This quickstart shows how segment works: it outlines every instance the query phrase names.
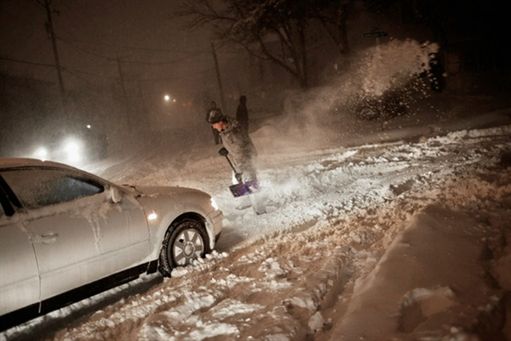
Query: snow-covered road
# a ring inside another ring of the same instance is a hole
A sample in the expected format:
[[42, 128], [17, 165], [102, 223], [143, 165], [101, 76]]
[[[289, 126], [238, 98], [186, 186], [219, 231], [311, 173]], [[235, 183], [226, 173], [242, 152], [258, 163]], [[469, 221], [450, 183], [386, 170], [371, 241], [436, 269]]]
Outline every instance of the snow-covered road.
[[[225, 215], [225, 228], [216, 252], [189, 268], [174, 270], [172, 278], [160, 282], [157, 278], [147, 277], [4, 333], [0, 337], [9, 339], [43, 337], [60, 340], [116, 339], [121, 340], [199, 340], [207, 338], [236, 339], [296, 340], [314, 336], [319, 339], [376, 339], [432, 337], [461, 337], [474, 332], [474, 328], [485, 311], [491, 316], [495, 306], [501, 308], [509, 278], [497, 267], [493, 275], [500, 284], [491, 286], [480, 272], [487, 271], [487, 260], [481, 260], [478, 252], [490, 246], [495, 248], [490, 260], [504, 269], [510, 264], [506, 242], [494, 246], [492, 236], [506, 240], [511, 216], [511, 173], [508, 164], [500, 162], [511, 146], [511, 126], [497, 128], [457, 132], [416, 142], [397, 142], [303, 152], [260, 155], [260, 168], [268, 214], [256, 215], [251, 209], [237, 210], [238, 203], [227, 190], [229, 183], [227, 165], [211, 148], [198, 149], [196, 157], [176, 162], [176, 158], [162, 159], [161, 155], [144, 156], [101, 171], [103, 175], [123, 183], [191, 186], [212, 193]], [[456, 262], [456, 254], [450, 267], [465, 265], [470, 285], [482, 287], [481, 291], [467, 297], [466, 288], [434, 272], [442, 267], [427, 263], [437, 255], [455, 254], [459, 252], [470, 264]], [[446, 235], [454, 243], [418, 254], [401, 250], [405, 245], [421, 245], [422, 239], [439, 246]], [[367, 330], [362, 317], [370, 319], [372, 331]], [[416, 274], [421, 272], [431, 275], [421, 282]], [[489, 325], [490, 333], [502, 327]], [[451, 230], [443, 231], [441, 226], [450, 226]], [[457, 230], [456, 238], [448, 234]]]
[[414, 187], [422, 187], [434, 178], [445, 179], [460, 167], [479, 163], [490, 156], [489, 147], [496, 153], [506, 146], [508, 130], [500, 128], [496, 131], [490, 130], [470, 132], [464, 131], [452, 133], [445, 137], [433, 137], [420, 143], [396, 142], [366, 145], [350, 148], [334, 148], [303, 152], [271, 154], [260, 156], [260, 177], [264, 190], [268, 214], [257, 216], [252, 209], [238, 210], [241, 199], [233, 199], [228, 189], [231, 180], [228, 166], [224, 159], [216, 155], [217, 147], [195, 150], [195, 160], [183, 162], [187, 157], [162, 158], [160, 154], [140, 160], [129, 160], [128, 165], [112, 173], [107, 169], [103, 174], [119, 183], [136, 183], [142, 185], [175, 185], [199, 188], [213, 195], [224, 213], [226, 226], [218, 248], [222, 251], [228, 251], [239, 242], [258, 238], [273, 232], [281, 232], [289, 229], [300, 230], [313, 226], [319, 221], [331, 221], [348, 213], [352, 214], [381, 204]]

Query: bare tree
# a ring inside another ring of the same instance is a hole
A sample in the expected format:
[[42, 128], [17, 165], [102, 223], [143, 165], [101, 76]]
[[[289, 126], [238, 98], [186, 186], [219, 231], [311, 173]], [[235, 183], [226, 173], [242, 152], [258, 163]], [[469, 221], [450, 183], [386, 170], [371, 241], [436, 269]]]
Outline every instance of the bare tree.
[[259, 58], [271, 61], [293, 76], [303, 88], [308, 88], [307, 27], [312, 16], [312, 8], [309, 1], [291, 0], [225, 0], [221, 2], [213, 0], [186, 0], [183, 11], [179, 14], [192, 17], [191, 26], [211, 25], [215, 27], [220, 38], [243, 46], [249, 53]]
[[350, 52], [350, 48], [347, 33], [347, 20], [354, 4], [354, 0], [315, 0], [317, 1], [312, 1], [314, 5], [312, 8], [311, 19], [317, 19], [321, 25], [336, 45], [340, 54], [346, 54]]

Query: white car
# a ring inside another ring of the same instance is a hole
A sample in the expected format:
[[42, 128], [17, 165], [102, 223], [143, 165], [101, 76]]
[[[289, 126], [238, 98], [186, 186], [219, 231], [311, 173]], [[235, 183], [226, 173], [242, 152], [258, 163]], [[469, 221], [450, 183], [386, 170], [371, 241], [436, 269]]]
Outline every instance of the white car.
[[42, 314], [135, 277], [144, 272], [154, 272], [158, 269], [164, 276], [169, 276], [172, 268], [189, 264], [198, 257], [202, 257], [213, 249], [222, 228], [223, 215], [209, 195], [198, 190], [176, 187], [147, 187], [119, 186], [101, 178], [72, 167], [57, 163], [28, 159], [0, 159], [0, 331], [38, 314]]

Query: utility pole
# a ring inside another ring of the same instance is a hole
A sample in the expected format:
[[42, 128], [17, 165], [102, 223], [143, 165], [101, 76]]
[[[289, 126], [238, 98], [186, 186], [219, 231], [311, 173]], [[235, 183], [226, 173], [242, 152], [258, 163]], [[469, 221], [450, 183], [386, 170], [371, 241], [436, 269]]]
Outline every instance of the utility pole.
[[149, 115], [149, 111], [147, 109], [147, 105], [145, 99], [144, 92], [142, 87], [142, 83], [140, 79], [137, 79], [137, 84], [140, 101], [140, 109], [139, 109], [142, 114], [142, 123], [146, 126], [144, 127], [148, 127], [151, 122], [150, 121], [148, 115]]
[[224, 112], [226, 112], [227, 108], [226, 106], [224, 94], [223, 87], [220, 74], [219, 65], [215, 47], [214, 42], [211, 42], [212, 51], [215, 67], [217, 80], [220, 94], [221, 105]]
[[125, 107], [125, 111], [127, 124], [129, 130], [131, 130], [132, 126], [131, 127], [130, 109], [127, 92], [125, 84], [124, 73], [123, 73], [121, 57], [120, 59], [119, 55], [116, 59], [118, 70], [120, 83], [122, 91], [123, 101]]
[[67, 115], [66, 104], [66, 93], [63, 80], [62, 73], [62, 68], [60, 63], [60, 59], [58, 51], [55, 33], [53, 19], [52, 15], [51, 0], [44, 0], [44, 6], [46, 11], [47, 17], [46, 28], [49, 35], [52, 43], [52, 47], [55, 61], [55, 64], [58, 76], [59, 87], [63, 108]]

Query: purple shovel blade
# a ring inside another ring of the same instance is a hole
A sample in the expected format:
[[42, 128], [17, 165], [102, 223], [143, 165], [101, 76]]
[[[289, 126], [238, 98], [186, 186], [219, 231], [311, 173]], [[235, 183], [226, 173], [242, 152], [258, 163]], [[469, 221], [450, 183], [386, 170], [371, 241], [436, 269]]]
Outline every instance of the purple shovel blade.
[[258, 191], [259, 187], [257, 180], [251, 180], [244, 183], [234, 184], [236, 185], [231, 185], [229, 188], [231, 192], [234, 197], [238, 197], [250, 194]]

